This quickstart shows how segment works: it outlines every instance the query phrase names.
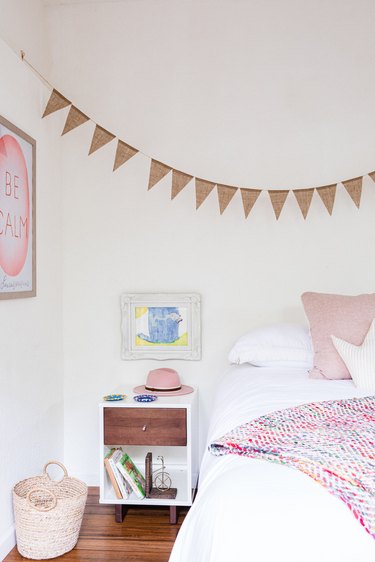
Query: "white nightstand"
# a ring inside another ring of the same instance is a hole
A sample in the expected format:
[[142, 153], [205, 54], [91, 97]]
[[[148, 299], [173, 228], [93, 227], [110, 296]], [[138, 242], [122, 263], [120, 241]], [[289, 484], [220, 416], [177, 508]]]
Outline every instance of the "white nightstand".
[[[116, 521], [121, 522], [125, 514], [127, 505], [170, 505], [170, 523], [176, 523], [176, 506], [192, 506], [198, 477], [198, 404], [197, 389], [193, 393], [174, 397], [158, 397], [156, 401], [148, 403], [141, 403], [134, 401], [132, 392], [123, 402], [104, 402], [99, 405], [100, 419], [100, 503], [116, 505]], [[144, 475], [145, 469], [145, 455], [151, 450], [154, 463], [153, 469], [157, 469], [157, 457], [161, 454], [164, 458], [166, 469], [172, 480], [172, 486], [177, 489], [176, 499], [138, 499], [133, 492], [128, 499], [117, 499], [104, 466], [104, 458], [110, 447], [122, 447], [131, 457]]]

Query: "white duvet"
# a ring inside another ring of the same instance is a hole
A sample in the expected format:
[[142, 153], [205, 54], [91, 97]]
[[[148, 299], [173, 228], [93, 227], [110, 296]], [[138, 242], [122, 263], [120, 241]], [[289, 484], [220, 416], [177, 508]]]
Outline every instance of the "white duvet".
[[[197, 497], [180, 530], [170, 558], [171, 562], [375, 562], [375, 541], [356, 520], [346, 505], [309, 477], [297, 470], [265, 461], [230, 455], [216, 458], [206, 450], [202, 463]], [[352, 381], [309, 380], [306, 371], [252, 367], [248, 365], [232, 367], [220, 385], [209, 431], [207, 444], [238, 425], [271, 411], [309, 402], [366, 395], [354, 387]]]

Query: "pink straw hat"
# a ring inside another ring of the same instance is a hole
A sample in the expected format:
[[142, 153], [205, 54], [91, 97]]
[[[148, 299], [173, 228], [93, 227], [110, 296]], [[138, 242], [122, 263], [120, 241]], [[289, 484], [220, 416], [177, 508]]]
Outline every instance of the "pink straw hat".
[[168, 368], [159, 368], [150, 371], [148, 374], [146, 384], [134, 388], [133, 392], [137, 394], [154, 394], [160, 396], [171, 396], [188, 394], [195, 390], [191, 387], [186, 385], [182, 385], [178, 373], [174, 369]]

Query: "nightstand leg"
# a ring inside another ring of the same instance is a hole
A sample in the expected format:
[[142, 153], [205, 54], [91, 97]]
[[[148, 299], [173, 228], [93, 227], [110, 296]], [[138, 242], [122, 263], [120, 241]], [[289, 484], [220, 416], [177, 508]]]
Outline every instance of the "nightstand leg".
[[115, 521], [118, 523], [122, 523], [126, 514], [127, 510], [127, 506], [126, 506], [123, 504], [119, 504], [115, 505]]
[[169, 521], [170, 519], [170, 524], [176, 524], [177, 522], [177, 506], [170, 506], [170, 514]]

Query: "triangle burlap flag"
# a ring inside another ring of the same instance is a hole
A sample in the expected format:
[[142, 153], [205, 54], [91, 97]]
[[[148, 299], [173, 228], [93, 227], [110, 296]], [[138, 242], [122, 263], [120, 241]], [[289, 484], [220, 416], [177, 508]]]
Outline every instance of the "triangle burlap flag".
[[307, 188], [305, 189], [300, 189], [292, 190], [295, 196], [304, 219], [306, 219], [311, 203], [314, 190], [314, 188]]
[[43, 118], [59, 110], [71, 105], [71, 102], [56, 90], [54, 88], [48, 101], [42, 117]]
[[65, 124], [62, 134], [63, 135], [67, 133], [81, 125], [89, 120], [89, 117], [88, 117], [78, 109], [75, 106], [71, 105]]
[[373, 172], [372, 172], [368, 174], [371, 179], [375, 182], [375, 171]]
[[215, 183], [204, 180], [203, 179], [195, 178], [196, 198], [196, 210], [198, 209], [208, 196], [216, 185]]
[[333, 185], [324, 186], [319, 188], [315, 188], [324, 204], [329, 214], [332, 215], [332, 214], [335, 198], [337, 184], [331, 184]]
[[96, 125], [91, 144], [90, 149], [88, 154], [90, 155], [111, 141], [116, 137], [114, 135], [100, 126]]
[[361, 196], [362, 192], [362, 186], [363, 176], [355, 178], [354, 178], [350, 180], [343, 181], [342, 183], [353, 201], [357, 207], [358, 209], [360, 205]]
[[172, 170], [170, 167], [156, 160], [152, 159], [151, 162], [148, 189], [149, 191], [153, 187]]
[[172, 176], [172, 186], [171, 199], [174, 199], [184, 188], [193, 178], [193, 176], [184, 173], [173, 169]]
[[278, 220], [279, 217], [289, 192], [289, 190], [268, 190], [268, 191], [273, 209], [277, 220]]
[[224, 214], [223, 213], [239, 188], [230, 186], [217, 184], [218, 197], [220, 210], [220, 214]]
[[240, 188], [242, 199], [245, 216], [245, 218], [247, 218], [254, 205], [262, 190], [256, 189]]
[[130, 146], [124, 142], [118, 139], [118, 141], [113, 169], [113, 172], [125, 163], [136, 154], [138, 153], [138, 150]]

